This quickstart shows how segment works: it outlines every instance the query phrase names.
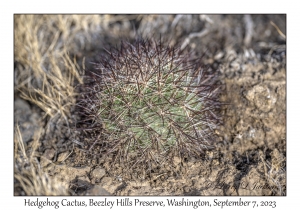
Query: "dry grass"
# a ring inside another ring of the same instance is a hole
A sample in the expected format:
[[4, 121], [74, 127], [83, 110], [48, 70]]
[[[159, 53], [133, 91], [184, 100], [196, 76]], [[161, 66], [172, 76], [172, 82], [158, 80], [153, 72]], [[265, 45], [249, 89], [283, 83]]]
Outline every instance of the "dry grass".
[[[80, 68], [75, 60], [68, 53], [76, 51], [88, 47], [92, 44], [93, 32], [100, 31], [99, 24], [106, 20], [100, 16], [94, 15], [86, 16], [82, 15], [15, 15], [14, 51], [15, 65], [15, 93], [19, 93], [22, 98], [31, 102], [41, 108], [44, 112], [44, 117], [48, 116], [49, 122], [54, 119], [60, 118], [64, 119], [68, 127], [68, 120], [71, 114], [70, 111], [71, 107], [75, 102], [75, 84], [83, 82], [79, 72]], [[15, 127], [15, 186], [16, 192], [20, 192], [27, 195], [67, 195], [66, 188], [60, 182], [51, 180], [48, 175], [41, 170], [38, 160], [36, 158], [35, 151], [40, 143], [40, 139], [41, 131], [34, 136], [33, 144], [26, 151], [26, 145], [23, 144], [22, 136], [18, 127]]]
[[[108, 30], [110, 23], [126, 18], [122, 16], [101, 15], [15, 15], [14, 27], [15, 29], [14, 37], [15, 77], [15, 91], [21, 91], [21, 97], [37, 105], [44, 111], [46, 116], [54, 117], [58, 115], [66, 120], [69, 115], [70, 106], [74, 103], [74, 84], [83, 82], [78, 70], [83, 68], [79, 67], [74, 57], [79, 53], [83, 51], [88, 51], [99, 43], [95, 43], [103, 31]], [[121, 29], [112, 31], [112, 35], [120, 33]], [[128, 24], [130, 20], [124, 20]], [[70, 52], [75, 55], [69, 56]]]
[[[83, 67], [79, 66], [75, 58], [80, 52], [89, 51], [98, 43], [94, 43], [99, 37], [104, 30], [108, 30], [110, 23], [123, 20], [126, 16], [100, 15], [14, 15], [14, 54], [15, 68], [14, 77], [15, 93], [24, 99], [36, 105], [44, 111], [44, 119], [48, 124], [58, 119], [63, 119], [68, 127], [71, 114], [71, 108], [75, 102], [75, 85], [82, 82], [82, 78], [80, 74], [80, 69], [84, 69], [84, 57], [83, 60]], [[56, 183], [51, 182], [48, 175], [40, 170], [38, 162], [34, 154], [40, 139], [36, 135], [34, 142], [28, 150], [32, 151], [28, 154], [22, 140], [22, 136], [18, 127], [16, 127], [15, 140], [15, 180], [17, 181], [16, 188], [21, 188], [26, 195], [52, 195], [57, 194], [64, 195], [65, 191], [59, 191], [56, 187]], [[122, 29], [112, 31], [111, 36], [119, 34]], [[128, 24], [130, 20], [124, 20]]]
[[15, 184], [15, 195], [26, 195], [31, 196], [44, 195], [48, 196], [53, 195], [69, 195], [68, 190], [67, 184], [55, 179], [50, 178], [49, 175], [42, 170], [37, 159], [36, 151], [40, 143], [40, 137], [41, 131], [36, 132], [33, 138], [32, 146], [26, 148], [23, 142], [21, 134], [17, 125], [15, 131], [14, 146], [15, 168], [14, 172]]
[[284, 168], [285, 168], [286, 158], [276, 149], [271, 153], [272, 161], [270, 162], [267, 160], [265, 160], [264, 155], [262, 151], [260, 151], [260, 159], [264, 166], [264, 173], [266, 181], [269, 186], [276, 186], [276, 188], [272, 190], [274, 194], [283, 196], [286, 195], [286, 187], [287, 186], [282, 183], [286, 183], [286, 172]]
[[[72, 61], [68, 54], [69, 49], [62, 44], [64, 38], [69, 36], [68, 28], [70, 23], [61, 16], [43, 16], [39, 17], [32, 15], [15, 16], [15, 60], [17, 63], [15, 75], [15, 80], [16, 84], [15, 88], [21, 92], [21, 97], [32, 102], [40, 107], [48, 116], [52, 117], [59, 115], [65, 119], [69, 116], [70, 107], [74, 101], [74, 81], [81, 82], [81, 78], [78, 72], [79, 67], [76, 63], [76, 60]], [[57, 25], [57, 28], [62, 30], [55, 31], [53, 27], [46, 27], [52, 24]]]

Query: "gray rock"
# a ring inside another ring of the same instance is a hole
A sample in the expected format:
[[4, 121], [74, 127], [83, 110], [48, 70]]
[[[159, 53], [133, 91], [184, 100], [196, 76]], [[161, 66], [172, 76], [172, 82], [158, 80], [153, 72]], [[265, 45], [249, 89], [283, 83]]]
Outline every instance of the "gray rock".
[[104, 175], [105, 177], [106, 172], [105, 169], [98, 167], [99, 168], [95, 168], [92, 172], [91, 175], [94, 180], [95, 178], [95, 181], [99, 181]]
[[87, 190], [86, 195], [95, 196], [107, 196], [111, 195], [110, 193], [103, 188], [97, 185], [94, 185], [91, 189]]
[[264, 112], [269, 112], [274, 106], [277, 100], [275, 94], [271, 92], [269, 88], [265, 85], [261, 84], [257, 85], [256, 85], [244, 93], [245, 97], [250, 101], [253, 102], [256, 107], [260, 110]]
[[54, 157], [55, 153], [55, 150], [53, 149], [46, 149], [43, 155], [43, 157], [44, 157], [49, 160], [50, 160]]
[[58, 156], [57, 162], [61, 162], [65, 160], [69, 154], [69, 152], [62, 152], [64, 153], [60, 153]]
[[37, 126], [39, 122], [39, 118], [38, 114], [32, 112], [32, 111], [29, 105], [25, 100], [19, 98], [14, 101], [14, 120], [15, 126], [18, 125], [21, 133], [22, 138], [24, 143], [28, 142], [33, 136], [35, 132], [39, 127]]

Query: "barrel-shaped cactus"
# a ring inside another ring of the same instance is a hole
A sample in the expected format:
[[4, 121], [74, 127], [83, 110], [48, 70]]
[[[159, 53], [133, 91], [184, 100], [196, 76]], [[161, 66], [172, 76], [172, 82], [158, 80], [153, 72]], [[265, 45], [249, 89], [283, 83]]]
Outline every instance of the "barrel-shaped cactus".
[[82, 110], [83, 116], [92, 123], [85, 130], [96, 131], [101, 124], [101, 134], [95, 140], [107, 154], [111, 152], [123, 158], [128, 157], [128, 153], [134, 154], [138, 162], [153, 158], [159, 161], [159, 157], [168, 157], [172, 154], [197, 156], [205, 150], [212, 147], [213, 131], [218, 123], [217, 110], [220, 104], [217, 99], [217, 90], [214, 77], [206, 72], [207, 68], [203, 68], [200, 60], [190, 53], [184, 53], [178, 49], [166, 46], [159, 42], [140, 40], [132, 44], [123, 41], [120, 48], [109, 51], [107, 57], [103, 58], [96, 64], [95, 69], [91, 71], [85, 84], [86, 93], [82, 93], [78, 105]]

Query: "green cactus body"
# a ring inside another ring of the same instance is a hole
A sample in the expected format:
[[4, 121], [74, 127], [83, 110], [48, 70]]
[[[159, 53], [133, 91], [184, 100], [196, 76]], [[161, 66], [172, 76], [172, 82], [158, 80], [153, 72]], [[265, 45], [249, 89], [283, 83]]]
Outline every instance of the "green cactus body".
[[196, 156], [211, 146], [212, 132], [218, 122], [215, 112], [218, 107], [215, 91], [211, 78], [205, 72], [198, 60], [190, 59], [194, 56], [184, 54], [177, 49], [163, 46], [154, 42], [146, 41], [138, 41], [134, 44], [123, 43], [120, 49], [109, 52], [109, 57], [103, 59], [96, 67], [95, 72], [91, 77], [93, 82], [87, 84], [90, 92], [84, 96], [79, 105], [83, 108], [84, 115], [89, 119], [93, 119], [92, 125], [88, 130], [94, 132], [99, 127], [94, 124], [100, 124], [105, 128], [100, 131], [103, 135], [99, 140], [101, 148], [107, 152], [115, 152], [120, 157], [125, 157], [129, 153], [137, 152], [140, 161], [146, 160], [155, 153], [157, 157], [177, 152]]
[[[190, 88], [198, 85], [194, 78], [189, 76], [187, 72], [179, 74], [174, 70], [170, 69], [170, 65], [161, 67], [154, 72], [149, 72], [144, 79], [138, 78], [128, 78], [124, 75], [120, 74], [117, 82], [109, 83], [106, 84], [106, 89], [100, 93], [100, 101], [102, 101], [99, 113], [101, 118], [112, 138], [131, 138], [143, 148], [152, 147], [162, 151], [167, 150], [176, 144], [179, 138], [185, 138], [182, 132], [178, 131], [179, 126], [187, 135], [193, 135], [195, 129], [202, 129], [195, 118], [194, 113], [201, 111], [201, 103], [197, 94], [197, 88]], [[130, 149], [134, 150], [133, 143]]]

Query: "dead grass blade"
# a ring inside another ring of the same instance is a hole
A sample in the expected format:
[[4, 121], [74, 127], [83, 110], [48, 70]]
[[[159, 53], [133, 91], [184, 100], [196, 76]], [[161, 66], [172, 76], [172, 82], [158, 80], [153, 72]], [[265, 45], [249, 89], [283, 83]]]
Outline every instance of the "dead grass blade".
[[60, 181], [52, 178], [40, 168], [39, 164], [36, 158], [36, 151], [40, 144], [40, 140], [41, 130], [37, 131], [34, 136], [32, 146], [26, 149], [24, 144], [22, 138], [19, 127], [16, 125], [15, 132], [15, 136], [14, 140], [15, 144], [15, 168], [14, 172], [15, 184], [15, 194], [27, 195], [32, 196], [39, 196], [44, 195], [48, 196], [53, 195], [69, 195], [68, 190], [67, 184]]

